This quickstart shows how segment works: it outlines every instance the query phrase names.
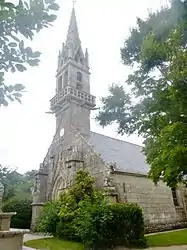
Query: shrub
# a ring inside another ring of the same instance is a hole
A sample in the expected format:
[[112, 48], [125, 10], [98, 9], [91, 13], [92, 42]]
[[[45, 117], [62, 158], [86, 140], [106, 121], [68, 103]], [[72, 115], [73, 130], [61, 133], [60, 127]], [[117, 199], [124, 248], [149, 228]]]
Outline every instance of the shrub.
[[61, 205], [59, 215], [59, 221], [56, 229], [56, 233], [57, 237], [61, 238], [65, 240], [77, 241], [79, 240], [75, 233], [74, 220], [76, 216], [77, 212], [77, 204], [74, 195], [71, 195], [70, 192], [67, 192], [62, 195], [60, 199], [60, 203]]
[[42, 210], [41, 215], [41, 216], [38, 222], [37, 229], [35, 229], [39, 232], [43, 232], [50, 233], [54, 235], [56, 234], [56, 230], [57, 224], [59, 221], [59, 217], [58, 215], [60, 207], [59, 201], [55, 201], [53, 202], [49, 202], [45, 204]]
[[144, 235], [144, 223], [143, 214], [141, 208], [136, 204], [121, 204], [117, 203], [119, 204], [111, 204], [110, 203], [107, 217], [107, 221], [106, 236], [108, 240], [109, 246], [125, 245], [126, 246], [138, 246], [142, 247], [146, 246], [146, 241]]
[[2, 208], [3, 211], [6, 212], [17, 212], [17, 214], [11, 218], [11, 227], [14, 228], [24, 229], [28, 229], [30, 228], [31, 220], [32, 213], [31, 202], [30, 200], [21, 200], [13, 199], [5, 203]]
[[99, 250], [100, 248], [104, 250], [107, 245], [106, 239], [104, 236], [103, 238], [104, 234], [103, 230], [105, 230], [105, 223], [107, 219], [106, 215], [110, 216], [107, 212], [108, 210], [108, 206], [107, 202], [104, 197], [101, 193], [96, 191], [94, 196], [95, 196], [93, 200], [89, 197], [88, 197], [79, 204], [79, 208], [75, 223], [76, 227], [76, 232], [79, 236], [81, 240], [85, 245], [88, 248], [95, 249]]
[[89, 198], [83, 201], [80, 205], [79, 213], [77, 219], [77, 231], [80, 237], [83, 242], [88, 248], [95, 249], [106, 249], [121, 245], [122, 246], [137, 246], [142, 247], [146, 246], [146, 241], [144, 237], [144, 222], [141, 210], [138, 205], [134, 204], [108, 204], [99, 194], [97, 202], [92, 203]]
[[78, 209], [79, 205], [77, 205], [87, 197], [92, 197], [95, 189], [93, 186], [94, 180], [88, 173], [81, 170], [79, 171], [78, 171], [75, 177], [75, 182], [73, 186], [68, 190], [68, 192], [62, 194], [60, 198], [60, 209], [59, 216], [60, 220], [57, 226], [56, 233], [57, 236], [63, 239], [67, 240], [71, 240], [80, 241], [80, 238], [78, 234], [76, 234], [75, 220], [78, 214]]

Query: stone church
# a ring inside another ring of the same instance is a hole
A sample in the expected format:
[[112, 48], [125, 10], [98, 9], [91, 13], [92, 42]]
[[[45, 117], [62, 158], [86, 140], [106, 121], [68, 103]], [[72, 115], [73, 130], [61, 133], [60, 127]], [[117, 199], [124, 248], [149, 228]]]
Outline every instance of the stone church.
[[144, 214], [146, 230], [149, 232], [187, 226], [186, 192], [185, 188], [171, 189], [165, 185], [161, 180], [156, 187], [147, 177], [149, 167], [146, 162], [140, 146], [90, 131], [90, 112], [96, 107], [95, 96], [91, 95], [90, 88], [89, 54], [87, 49], [83, 51], [79, 35], [74, 7], [73, 6], [66, 42], [63, 44], [58, 56], [58, 65], [56, 77], [56, 91], [55, 95], [50, 101], [51, 112], [55, 114], [56, 120], [56, 132], [46, 155], [36, 176], [35, 185], [33, 189], [32, 220], [31, 229], [35, 229], [36, 222], [40, 214], [41, 209], [44, 203], [58, 197], [60, 193], [67, 189], [72, 184], [75, 172], [79, 169], [83, 169], [87, 170], [95, 177], [97, 185], [105, 190], [106, 194], [111, 202], [128, 202], [137, 203], [142, 207]]

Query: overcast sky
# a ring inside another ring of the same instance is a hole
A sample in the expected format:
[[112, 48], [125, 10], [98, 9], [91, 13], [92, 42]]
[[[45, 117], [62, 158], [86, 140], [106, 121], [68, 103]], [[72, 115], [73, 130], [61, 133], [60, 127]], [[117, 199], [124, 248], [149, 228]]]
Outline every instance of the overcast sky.
[[[42, 52], [40, 67], [32, 68], [25, 72], [7, 75], [7, 83], [21, 83], [25, 85], [28, 91], [22, 99], [22, 105], [15, 103], [11, 103], [8, 108], [0, 108], [0, 115], [1, 119], [0, 128], [0, 163], [12, 166], [17, 167], [20, 172], [38, 168], [44, 157], [50, 144], [55, 131], [55, 119], [52, 115], [44, 113], [49, 110], [49, 101], [53, 96], [55, 92], [55, 75], [57, 64], [57, 58], [58, 52], [66, 38], [72, 6], [72, 0], [59, 0], [60, 10], [58, 13], [58, 18], [52, 28], [46, 29], [36, 36], [32, 45], [33, 48]], [[129, 71], [121, 64], [120, 57], [120, 48], [129, 33], [129, 28], [134, 25], [137, 17], [146, 17], [149, 9], [154, 10], [166, 2], [164, 0], [78, 0], [75, 6], [80, 36], [84, 50], [87, 46], [90, 56], [91, 78], [91, 93], [97, 97], [97, 104], [99, 104], [99, 97], [107, 95], [108, 87], [112, 82], [117, 83], [124, 83]], [[103, 129], [92, 119], [91, 124], [92, 131], [129, 141], [137, 144], [141, 144], [141, 140], [135, 135], [130, 137], [122, 136], [117, 136], [114, 125]]]

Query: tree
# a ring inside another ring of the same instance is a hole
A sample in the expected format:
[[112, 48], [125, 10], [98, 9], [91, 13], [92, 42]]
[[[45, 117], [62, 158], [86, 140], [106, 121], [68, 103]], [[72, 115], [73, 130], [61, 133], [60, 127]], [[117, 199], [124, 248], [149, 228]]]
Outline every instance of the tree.
[[34, 185], [35, 178], [35, 174], [38, 172], [35, 170], [31, 170], [33, 171], [28, 171], [20, 176], [22, 177], [22, 178], [19, 184], [17, 185], [16, 190], [16, 197], [18, 200], [21, 199], [25, 199], [32, 200], [32, 189]]
[[[131, 134], [137, 131], [144, 139], [144, 147], [143, 151], [150, 166], [149, 176], [156, 184], [162, 176], [168, 186], [173, 187], [178, 183], [183, 182], [187, 184], [186, 178], [187, 172], [187, 83], [187, 72], [186, 68], [187, 62], [187, 52], [186, 48], [187, 34], [187, 1], [172, 1], [171, 7], [149, 15], [148, 19], [144, 21], [138, 18], [137, 27], [133, 29], [129, 38], [125, 41], [124, 46], [121, 50], [121, 55], [124, 64], [135, 68], [133, 73], [129, 75], [127, 82], [131, 88], [131, 96], [125, 92], [123, 87], [114, 85], [109, 90], [111, 94], [107, 97], [102, 99], [102, 107], [96, 118], [103, 127], [116, 121], [118, 125], [118, 132], [122, 134], [124, 133]], [[171, 13], [175, 13], [175, 17], [170, 17]], [[137, 99], [134, 103], [132, 97]], [[160, 27], [156, 26], [160, 21]]]
[[31, 66], [36, 66], [39, 62], [40, 52], [31, 50], [33, 49], [25, 45], [25, 40], [28, 39], [32, 40], [35, 34], [42, 30], [45, 27], [49, 27], [56, 17], [53, 12], [58, 10], [59, 6], [55, 2], [55, 0], [28, 0], [30, 1], [19, 0], [19, 3], [16, 5], [12, 3], [1, 0], [0, 3], [0, 56], [1, 54], [0, 63], [0, 105], [8, 106], [8, 101], [12, 101], [16, 100], [20, 102], [20, 99], [24, 90], [24, 86], [21, 84], [9, 85], [5, 84], [5, 73], [10, 71], [13, 73], [17, 71], [22, 72], [26, 70], [28, 65]]
[[5, 201], [15, 196], [16, 194], [16, 187], [21, 180], [21, 176], [18, 172], [13, 169], [9, 168], [10, 167], [0, 165], [0, 181], [4, 186], [4, 192], [3, 201]]
[[9, 167], [0, 165], [0, 181], [4, 186], [4, 192], [3, 201], [6, 202], [13, 198], [16, 198], [17, 200], [22, 199], [26, 199], [30, 200], [32, 199], [31, 194], [31, 188], [33, 187], [36, 170], [29, 171], [24, 174], [21, 174], [16, 171], [16, 170]]

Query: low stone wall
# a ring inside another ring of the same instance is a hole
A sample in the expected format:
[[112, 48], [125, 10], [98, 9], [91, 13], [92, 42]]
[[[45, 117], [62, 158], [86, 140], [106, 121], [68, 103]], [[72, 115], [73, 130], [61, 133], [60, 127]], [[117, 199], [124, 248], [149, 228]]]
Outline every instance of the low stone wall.
[[0, 231], [0, 249], [3, 250], [20, 250], [23, 244], [23, 234], [25, 233], [21, 232], [17, 232], [7, 231], [4, 232]]
[[166, 231], [177, 229], [187, 228], [187, 222], [175, 222], [175, 223], [159, 224], [153, 224], [145, 225], [145, 232], [146, 234], [151, 233], [161, 232]]

